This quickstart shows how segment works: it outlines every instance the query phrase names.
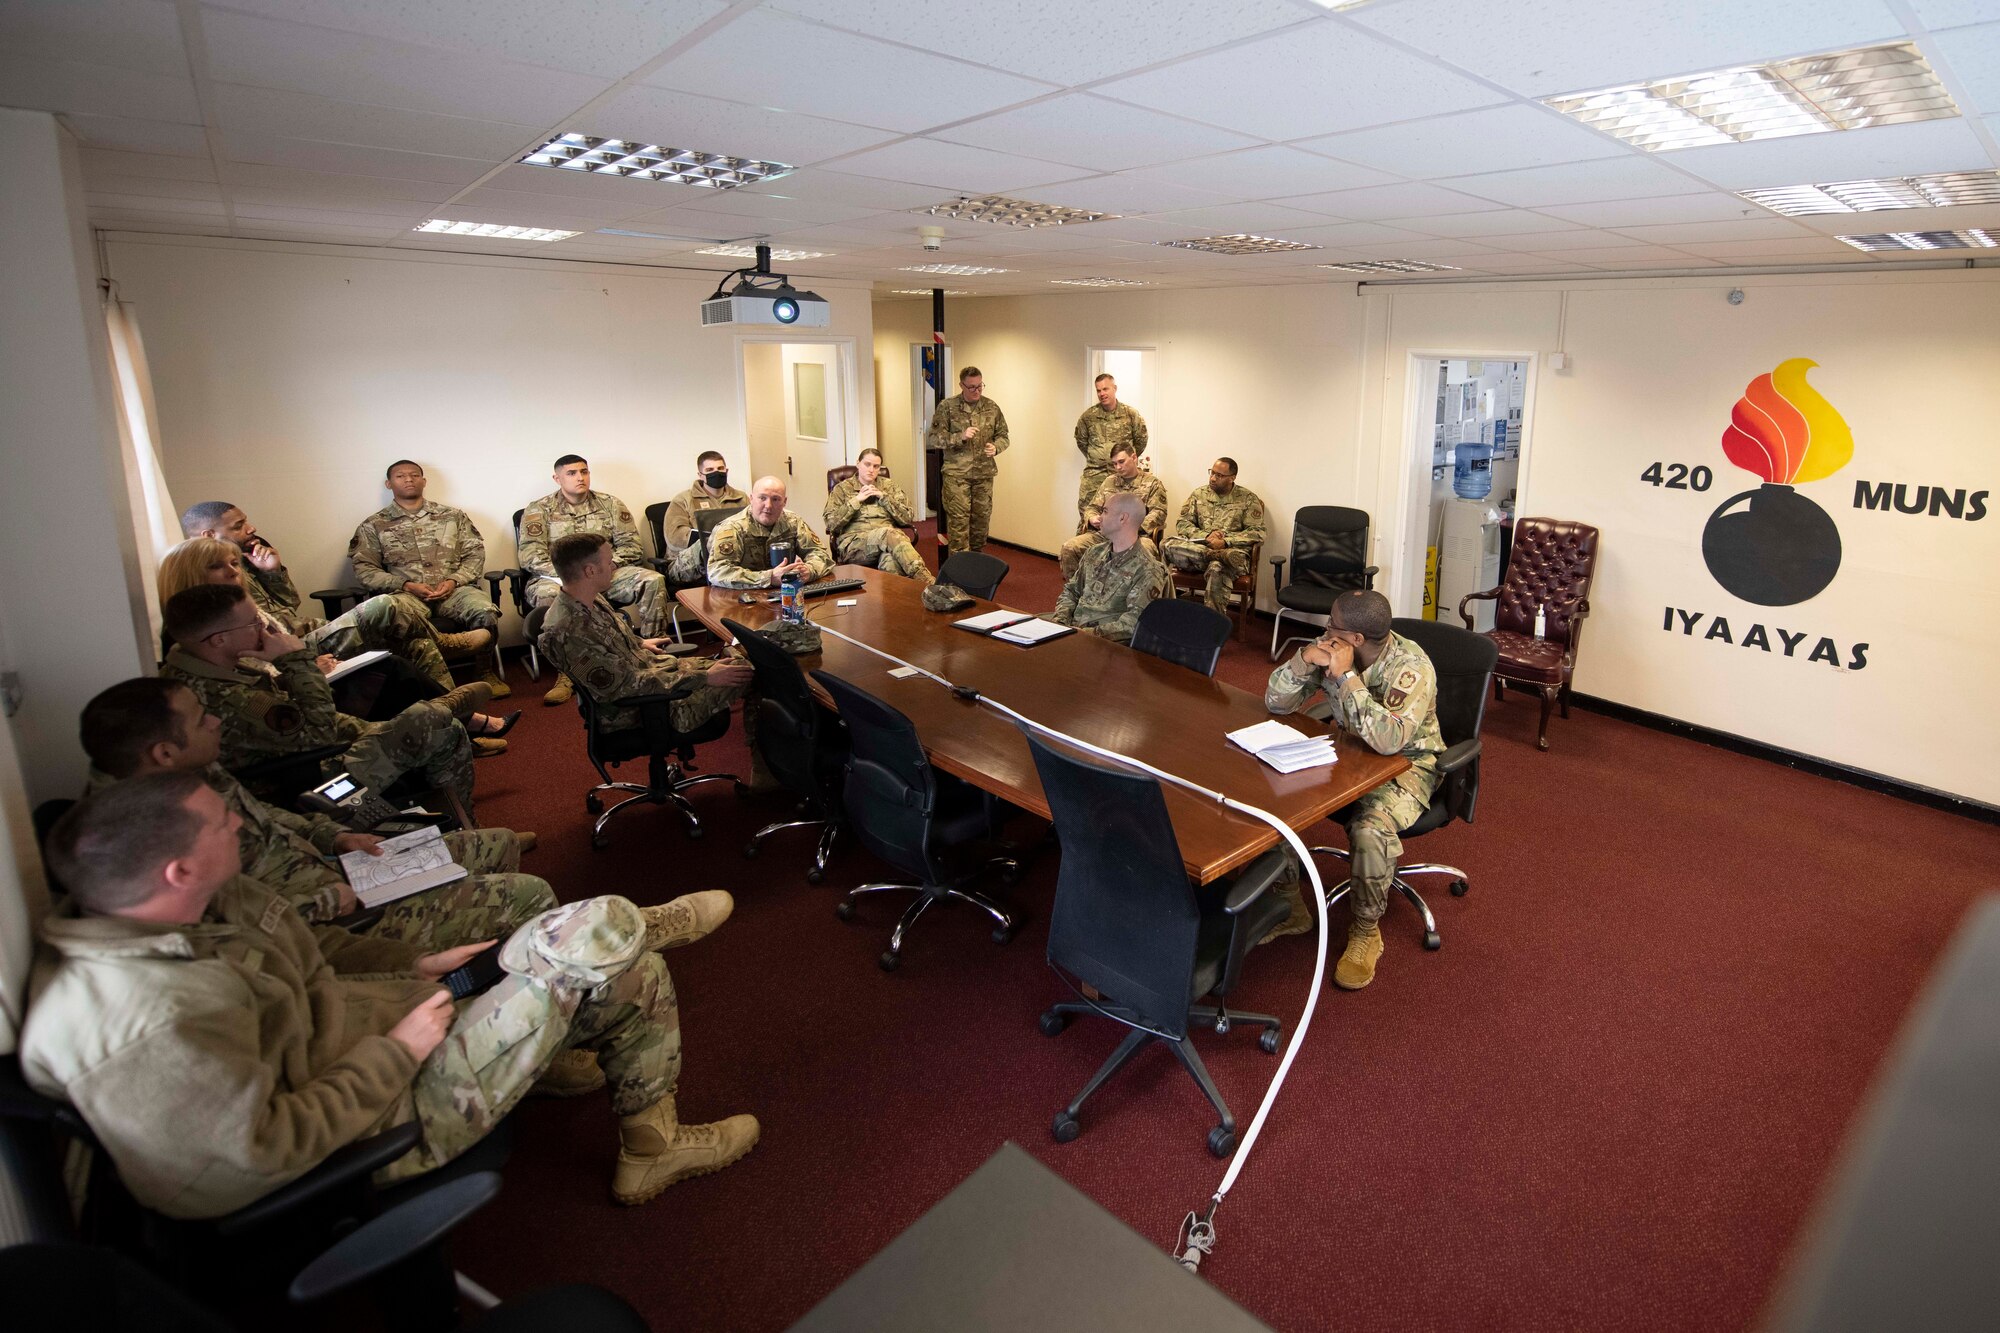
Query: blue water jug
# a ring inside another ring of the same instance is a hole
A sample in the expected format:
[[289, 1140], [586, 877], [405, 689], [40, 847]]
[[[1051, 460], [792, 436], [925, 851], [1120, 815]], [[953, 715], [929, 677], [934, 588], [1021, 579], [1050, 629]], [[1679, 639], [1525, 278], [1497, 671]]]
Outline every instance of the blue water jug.
[[1493, 483], [1491, 469], [1492, 447], [1486, 444], [1462, 443], [1457, 446], [1453, 484], [1455, 495], [1465, 499], [1484, 499], [1491, 493]]

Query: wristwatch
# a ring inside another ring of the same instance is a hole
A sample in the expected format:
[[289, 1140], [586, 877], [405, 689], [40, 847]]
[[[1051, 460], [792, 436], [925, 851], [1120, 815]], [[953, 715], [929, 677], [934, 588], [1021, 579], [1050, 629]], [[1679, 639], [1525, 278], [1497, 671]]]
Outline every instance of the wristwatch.
[[1338, 688], [1344, 689], [1348, 682], [1358, 678], [1357, 673], [1350, 667], [1336, 676], [1335, 683]]

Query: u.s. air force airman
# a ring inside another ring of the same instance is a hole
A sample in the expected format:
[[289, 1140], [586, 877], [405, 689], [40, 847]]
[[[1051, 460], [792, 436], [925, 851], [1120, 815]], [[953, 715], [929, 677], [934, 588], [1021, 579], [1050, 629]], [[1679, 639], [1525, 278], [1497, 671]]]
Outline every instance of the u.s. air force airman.
[[960, 393], [938, 403], [927, 436], [928, 445], [944, 450], [941, 465], [941, 502], [949, 553], [982, 550], [987, 541], [998, 455], [1010, 446], [1007, 420], [996, 402], [984, 396], [984, 377], [978, 367], [965, 367], [959, 374]]
[[1175, 569], [1205, 574], [1205, 602], [1213, 609], [1227, 613], [1231, 584], [1250, 571], [1249, 552], [1266, 538], [1264, 505], [1256, 493], [1236, 483], [1237, 465], [1232, 458], [1220, 457], [1211, 466], [1207, 484], [1191, 494], [1180, 510], [1175, 535], [1161, 544], [1165, 561]]

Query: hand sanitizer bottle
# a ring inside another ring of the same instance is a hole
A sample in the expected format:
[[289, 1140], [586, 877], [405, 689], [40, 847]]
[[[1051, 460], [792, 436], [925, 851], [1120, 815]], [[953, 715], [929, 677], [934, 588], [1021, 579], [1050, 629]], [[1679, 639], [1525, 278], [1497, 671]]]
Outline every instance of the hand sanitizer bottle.
[[1546, 637], [1546, 611], [1545, 604], [1538, 603], [1537, 611], [1534, 619], [1533, 628], [1534, 637], [1539, 640]]

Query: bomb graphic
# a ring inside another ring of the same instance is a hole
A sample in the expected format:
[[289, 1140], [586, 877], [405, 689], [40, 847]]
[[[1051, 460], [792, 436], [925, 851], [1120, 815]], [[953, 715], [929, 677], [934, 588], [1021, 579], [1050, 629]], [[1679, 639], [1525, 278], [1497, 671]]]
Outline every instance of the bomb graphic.
[[1789, 606], [1811, 599], [1827, 587], [1838, 572], [1842, 553], [1839, 532], [1825, 510], [1793, 489], [1796, 484], [1824, 479], [1843, 467], [1853, 456], [1853, 437], [1843, 418], [1806, 380], [1816, 361], [1793, 357], [1752, 381], [1734, 407], [1721, 446], [1731, 462], [1764, 480], [1759, 488], [1732, 496], [1714, 511], [1703, 530], [1702, 553], [1710, 573], [1724, 589], [1745, 601], [1764, 606]]

